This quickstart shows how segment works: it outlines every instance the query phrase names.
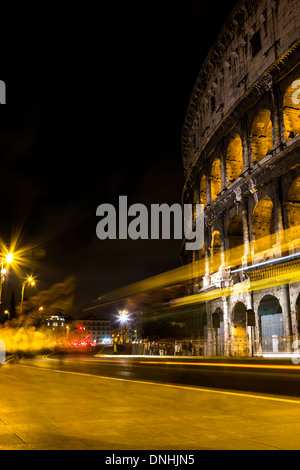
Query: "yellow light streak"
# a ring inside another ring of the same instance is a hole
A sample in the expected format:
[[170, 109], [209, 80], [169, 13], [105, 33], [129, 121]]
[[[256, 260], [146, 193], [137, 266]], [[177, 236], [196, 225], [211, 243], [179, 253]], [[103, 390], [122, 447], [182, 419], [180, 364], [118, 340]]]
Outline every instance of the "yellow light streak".
[[199, 366], [225, 367], [240, 368], [264, 369], [272, 369], [277, 370], [275, 369], [286, 370], [300, 370], [300, 366], [294, 365], [285, 365], [263, 364], [246, 364], [230, 363], [198, 362], [184, 362], [160, 361], [137, 361], [141, 364], [155, 364], [176, 365]]
[[[266, 260], [273, 260], [276, 264], [276, 260], [290, 254], [300, 252], [300, 226], [295, 226], [280, 232], [278, 232], [248, 243], [247, 246], [241, 245], [228, 250], [223, 253], [224, 257], [224, 263], [223, 268], [233, 270], [240, 267], [241, 265], [245, 268], [262, 263]], [[148, 292], [172, 285], [181, 284], [196, 278], [203, 277], [206, 273], [206, 261], [203, 257], [203, 259], [157, 275], [110, 292], [99, 297], [100, 304], [109, 303], [144, 292]], [[234, 286], [192, 296], [185, 297], [176, 301], [176, 305], [183, 305], [187, 303], [193, 303], [244, 292], [276, 286], [285, 283], [290, 283], [300, 281], [299, 270], [293, 272], [287, 272], [279, 278], [269, 278], [265, 280], [255, 281], [235, 284]], [[210, 275], [219, 271], [220, 266], [218, 257], [208, 257]], [[99, 305], [89, 308], [97, 308]]]
[[291, 284], [295, 282], [299, 282], [300, 278], [300, 268], [295, 271], [288, 271], [280, 276], [276, 275], [267, 279], [264, 279], [256, 281], [240, 283], [229, 287], [214, 290], [214, 291], [205, 292], [180, 298], [172, 301], [172, 306], [177, 307], [190, 304], [193, 304], [218, 298], [222, 297], [226, 297], [232, 295], [241, 294], [247, 292], [259, 290], [286, 284]]

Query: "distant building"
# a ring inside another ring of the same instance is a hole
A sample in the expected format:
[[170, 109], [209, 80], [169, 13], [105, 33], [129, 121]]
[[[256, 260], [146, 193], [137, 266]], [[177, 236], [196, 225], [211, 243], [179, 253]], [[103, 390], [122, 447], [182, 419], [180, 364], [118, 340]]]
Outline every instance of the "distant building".
[[65, 325], [65, 319], [63, 316], [59, 315], [48, 315], [50, 316], [46, 316], [42, 317], [42, 324], [44, 327], [53, 328], [60, 328], [62, 329]]
[[89, 340], [95, 344], [106, 343], [111, 343], [111, 320], [99, 319], [95, 317], [91, 316], [86, 319], [77, 320], [73, 323], [76, 328], [82, 328], [82, 336], [89, 336]]

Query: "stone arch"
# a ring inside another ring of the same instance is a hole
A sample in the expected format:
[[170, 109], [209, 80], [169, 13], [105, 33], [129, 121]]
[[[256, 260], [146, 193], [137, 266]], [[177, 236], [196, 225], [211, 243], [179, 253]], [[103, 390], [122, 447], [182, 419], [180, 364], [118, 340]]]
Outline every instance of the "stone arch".
[[220, 160], [219, 158], [215, 158], [212, 164], [211, 171], [211, 179], [210, 177], [211, 183], [211, 201], [214, 201], [220, 192], [221, 190], [221, 165]]
[[261, 300], [258, 307], [258, 313], [262, 352], [277, 352], [284, 351], [284, 325], [281, 305], [278, 298], [270, 294], [265, 294]]
[[234, 305], [232, 312], [232, 324], [235, 326], [241, 325], [240, 326], [245, 328], [246, 326], [246, 318], [247, 308], [243, 302], [239, 301], [237, 301]]
[[253, 163], [256, 163], [262, 160], [266, 155], [272, 151], [273, 147], [272, 126], [271, 115], [271, 111], [268, 109], [260, 109], [255, 116], [252, 122], [251, 131], [251, 146], [253, 159]]
[[275, 233], [275, 218], [274, 209], [272, 201], [269, 197], [263, 197], [255, 206], [253, 212], [252, 218], [253, 228], [254, 248], [254, 252], [257, 253], [261, 251], [269, 249], [272, 245], [272, 241], [271, 235]]
[[232, 184], [243, 172], [243, 149], [242, 142], [241, 138], [239, 134], [235, 132], [230, 135], [230, 140], [227, 147], [226, 158], [226, 165], [227, 171], [228, 185]]
[[300, 77], [291, 83], [287, 88], [284, 95], [283, 102], [283, 116], [285, 132], [285, 137], [286, 141], [290, 140], [300, 134]]
[[237, 301], [234, 306], [232, 313], [232, 319], [231, 349], [232, 355], [245, 356], [249, 356], [249, 340], [247, 332], [247, 308], [243, 302]]
[[218, 230], [214, 230], [212, 234], [211, 247], [212, 267], [212, 268], [214, 272], [218, 270], [221, 265], [221, 236], [219, 231]]
[[214, 325], [214, 322], [219, 325], [218, 328], [215, 328], [216, 334], [215, 342], [216, 350], [216, 355], [223, 355], [224, 353], [224, 323], [223, 312], [221, 308], [217, 307], [213, 313], [212, 316], [212, 325]]
[[300, 176], [294, 180], [289, 189], [286, 202], [287, 212], [288, 226], [291, 228], [300, 225]]

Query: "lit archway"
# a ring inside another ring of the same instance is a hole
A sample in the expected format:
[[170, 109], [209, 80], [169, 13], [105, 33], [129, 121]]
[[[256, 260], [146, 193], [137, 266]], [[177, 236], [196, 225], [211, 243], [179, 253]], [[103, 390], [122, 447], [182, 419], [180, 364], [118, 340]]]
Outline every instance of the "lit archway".
[[272, 235], [275, 231], [275, 223], [273, 203], [269, 197], [265, 197], [258, 202], [255, 206], [253, 212], [253, 226], [254, 248], [254, 252], [257, 253], [261, 251], [268, 250], [273, 245]]
[[292, 184], [288, 192], [287, 200], [286, 204], [287, 210], [288, 225], [291, 229], [291, 227], [299, 226], [300, 224], [300, 177], [297, 177]]
[[251, 144], [253, 159], [253, 163], [256, 163], [263, 159], [266, 155], [272, 151], [273, 147], [272, 129], [271, 112], [269, 109], [260, 109], [253, 120], [251, 128]]
[[258, 309], [259, 322], [262, 350], [264, 352], [279, 352], [284, 351], [284, 327], [282, 309], [279, 300], [275, 297], [271, 295], [265, 295], [260, 302]]
[[228, 182], [229, 185], [233, 183], [243, 172], [243, 151], [242, 142], [241, 138], [238, 133], [233, 133], [230, 137], [230, 141], [227, 148], [226, 162]]
[[285, 131], [285, 139], [288, 141], [300, 134], [300, 78], [293, 81], [288, 87], [284, 95], [283, 104], [283, 115]]
[[220, 192], [221, 190], [221, 174], [220, 159], [216, 158], [213, 162], [211, 172], [211, 200], [214, 201]]
[[249, 356], [249, 340], [247, 332], [247, 309], [243, 302], [238, 301], [235, 305], [232, 314], [232, 329], [231, 346], [233, 355], [242, 356]]

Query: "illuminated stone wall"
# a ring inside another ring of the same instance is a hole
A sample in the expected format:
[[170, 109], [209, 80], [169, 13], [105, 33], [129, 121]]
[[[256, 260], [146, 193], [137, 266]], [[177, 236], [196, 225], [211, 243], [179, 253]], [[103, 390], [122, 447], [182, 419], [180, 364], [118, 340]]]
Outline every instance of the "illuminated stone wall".
[[[254, 273], [261, 270], [270, 281], [265, 287], [208, 301], [198, 306], [200, 330], [189, 329], [191, 336], [203, 342], [206, 354], [244, 355], [291, 351], [292, 342], [298, 340], [300, 292], [300, 282], [286, 282], [279, 286], [271, 282], [276, 273], [299, 269], [298, 246], [295, 240], [286, 240], [287, 233], [300, 226], [300, 20], [297, 0], [271, 0], [264, 1], [239, 1], [204, 62], [193, 90], [182, 132], [182, 147], [185, 177], [182, 203], [200, 200], [205, 206], [205, 245], [199, 253], [182, 252], [183, 263], [201, 260], [205, 263], [205, 276], [197, 278], [187, 295], [225, 287], [239, 285], [248, 281], [256, 283]], [[250, 328], [247, 322], [247, 309], [255, 312], [255, 326]], [[217, 310], [220, 314], [220, 328], [213, 328], [212, 316]], [[291, 264], [280, 271], [277, 264], [285, 263], [291, 259]]]

